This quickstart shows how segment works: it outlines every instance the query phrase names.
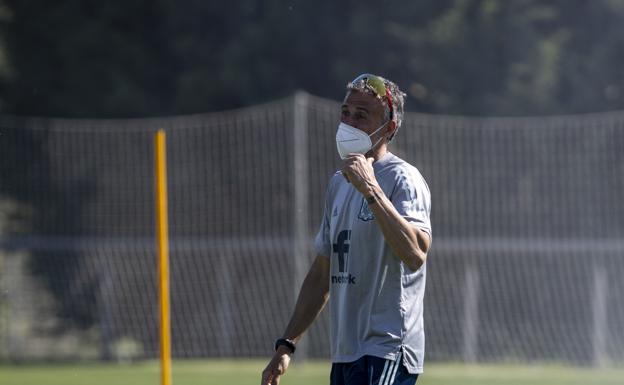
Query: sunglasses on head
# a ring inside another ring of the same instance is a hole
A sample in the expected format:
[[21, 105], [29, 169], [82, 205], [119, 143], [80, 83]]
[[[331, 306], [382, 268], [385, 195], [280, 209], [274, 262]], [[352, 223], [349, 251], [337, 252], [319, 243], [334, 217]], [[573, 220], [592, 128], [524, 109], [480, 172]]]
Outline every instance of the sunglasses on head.
[[376, 75], [366, 73], [358, 76], [352, 81], [349, 83], [348, 88], [357, 89], [361, 87], [372, 92], [376, 96], [381, 99], [385, 96], [388, 101], [388, 105], [390, 109], [391, 117], [393, 114], [393, 104], [392, 97], [390, 91], [386, 85], [384, 79]]

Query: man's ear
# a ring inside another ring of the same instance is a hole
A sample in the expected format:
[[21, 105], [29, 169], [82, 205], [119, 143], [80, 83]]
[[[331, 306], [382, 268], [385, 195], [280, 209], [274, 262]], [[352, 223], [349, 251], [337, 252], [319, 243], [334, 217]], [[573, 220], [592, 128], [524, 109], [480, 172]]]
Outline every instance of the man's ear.
[[385, 136], [388, 140], [392, 138], [396, 132], [397, 126], [397, 125], [396, 121], [392, 120], [391, 120], [387, 126], [385, 134]]

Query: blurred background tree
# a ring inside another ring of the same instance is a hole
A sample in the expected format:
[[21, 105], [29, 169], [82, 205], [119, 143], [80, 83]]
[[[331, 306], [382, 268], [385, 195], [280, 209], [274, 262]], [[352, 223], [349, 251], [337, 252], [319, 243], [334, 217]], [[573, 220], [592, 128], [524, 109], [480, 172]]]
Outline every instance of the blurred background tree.
[[492, 0], [440, 0], [423, 2], [383, 1], [265, 1], [243, 0], [231, 2], [129, 0], [124, 2], [19, 0], [4, 0], [0, 9], [0, 20], [4, 44], [0, 44], [1, 112], [12, 114], [75, 117], [132, 117], [195, 113], [233, 108], [283, 97], [299, 89], [334, 99], [340, 98], [346, 81], [364, 71], [377, 72], [397, 81], [409, 93], [408, 109], [435, 113], [481, 115], [528, 115], [575, 113], [623, 108], [624, 0], [524, 0], [511, 2]]

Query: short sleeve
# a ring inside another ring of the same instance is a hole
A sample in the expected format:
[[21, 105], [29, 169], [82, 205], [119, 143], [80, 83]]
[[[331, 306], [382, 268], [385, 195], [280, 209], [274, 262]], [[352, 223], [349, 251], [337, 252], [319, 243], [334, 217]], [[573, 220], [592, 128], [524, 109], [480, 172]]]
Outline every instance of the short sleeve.
[[432, 234], [430, 218], [431, 204], [430, 191], [425, 181], [417, 170], [401, 170], [397, 175], [395, 188], [391, 197], [391, 201], [401, 216], [403, 216], [408, 222], [412, 223], [430, 235]]
[[330, 226], [329, 217], [329, 204], [327, 200], [328, 193], [326, 196], [323, 217], [317, 234], [315, 238], [314, 244], [314, 248], [317, 255], [322, 255], [327, 257], [331, 256]]

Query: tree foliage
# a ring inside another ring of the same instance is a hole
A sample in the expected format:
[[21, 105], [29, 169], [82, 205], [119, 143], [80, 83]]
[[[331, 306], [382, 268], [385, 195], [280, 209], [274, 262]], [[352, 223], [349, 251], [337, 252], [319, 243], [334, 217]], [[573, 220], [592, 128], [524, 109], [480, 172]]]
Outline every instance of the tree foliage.
[[231, 2], [132, 0], [122, 2], [19, 0], [5, 0], [0, 13], [1, 30], [4, 41], [0, 70], [3, 112], [30, 115], [77, 117], [130, 117], [193, 113], [232, 108], [282, 97], [300, 89], [331, 98], [340, 98], [345, 82], [362, 71], [378, 72], [396, 81], [409, 93], [408, 109], [437, 113], [481, 115], [523, 115], [571, 113], [620, 109], [624, 104], [624, 60], [624, 1], [552, 0], [523, 0], [510, 2], [493, 0], [440, 0], [423, 2], [385, 1], [261, 1], [243, 0]]

